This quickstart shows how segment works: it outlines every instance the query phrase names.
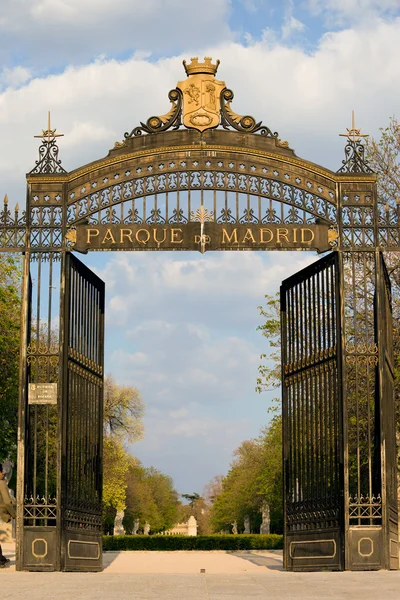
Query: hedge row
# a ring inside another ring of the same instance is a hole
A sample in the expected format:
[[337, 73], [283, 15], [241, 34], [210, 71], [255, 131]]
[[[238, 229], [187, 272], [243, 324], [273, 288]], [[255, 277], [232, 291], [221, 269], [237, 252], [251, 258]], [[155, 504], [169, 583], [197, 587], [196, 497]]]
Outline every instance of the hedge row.
[[232, 535], [186, 536], [140, 535], [103, 536], [103, 551], [110, 551], [133, 550], [157, 550], [162, 551], [185, 550], [243, 550], [266, 549], [281, 549], [283, 546], [283, 536], [275, 534], [263, 535], [239, 535]]

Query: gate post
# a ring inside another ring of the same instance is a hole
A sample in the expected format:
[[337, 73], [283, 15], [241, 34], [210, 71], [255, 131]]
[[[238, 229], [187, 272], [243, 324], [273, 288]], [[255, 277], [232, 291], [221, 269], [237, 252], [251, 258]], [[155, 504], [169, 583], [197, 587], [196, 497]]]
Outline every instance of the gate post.
[[343, 371], [344, 493], [345, 568], [351, 570], [366, 570], [398, 568], [398, 557], [390, 557], [391, 538], [397, 530], [397, 512], [387, 492], [386, 479], [389, 472], [392, 478], [396, 472], [395, 444], [390, 430], [394, 421], [389, 425], [394, 409], [394, 397], [387, 391], [390, 386], [390, 368], [385, 370], [386, 347], [392, 343], [382, 331], [391, 321], [391, 317], [384, 278], [384, 267], [377, 249], [380, 243], [379, 210], [376, 181], [371, 170], [363, 159], [364, 151], [359, 139], [355, 141], [348, 140], [346, 156], [350, 157], [340, 171], [343, 181], [339, 182], [338, 193], [339, 250], [341, 254], [342, 274], [343, 347], [344, 351]]

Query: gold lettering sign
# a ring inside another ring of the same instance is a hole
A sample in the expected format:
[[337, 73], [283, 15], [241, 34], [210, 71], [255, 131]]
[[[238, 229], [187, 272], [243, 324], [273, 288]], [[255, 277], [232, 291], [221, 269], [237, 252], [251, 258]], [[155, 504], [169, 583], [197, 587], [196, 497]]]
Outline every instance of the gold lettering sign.
[[213, 222], [201, 223], [193, 221], [179, 226], [166, 224], [118, 225], [100, 225], [96, 226], [82, 225], [76, 225], [76, 242], [73, 249], [83, 252], [93, 249], [156, 250], [167, 250], [171, 249], [204, 251], [209, 250], [250, 249], [313, 249], [323, 252], [331, 249], [328, 225], [323, 224], [302, 226], [288, 224], [283, 226], [275, 224], [220, 224]]
[[221, 243], [224, 244], [238, 244], [237, 231], [236, 227], [230, 235], [230, 237], [224, 226], [222, 230], [222, 239]]
[[171, 243], [175, 244], [179, 244], [183, 243], [183, 238], [179, 239], [179, 235], [182, 234], [182, 229], [180, 228], [172, 228], [171, 231]]

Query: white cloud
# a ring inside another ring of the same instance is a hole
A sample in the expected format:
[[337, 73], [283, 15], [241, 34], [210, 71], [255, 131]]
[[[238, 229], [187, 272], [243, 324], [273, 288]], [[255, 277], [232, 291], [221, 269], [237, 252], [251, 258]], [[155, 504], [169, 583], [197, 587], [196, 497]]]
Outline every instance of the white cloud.
[[290, 39], [294, 34], [303, 32], [305, 28], [304, 24], [294, 16], [294, 4], [293, 0], [289, 0], [285, 9], [283, 22], [282, 27], [282, 41], [286, 41]]
[[180, 493], [185, 493], [195, 491], [201, 493], [204, 485], [216, 474], [224, 474], [227, 470], [232, 457], [232, 451], [245, 439], [256, 436], [259, 428], [253, 426], [248, 418], [226, 413], [222, 416], [212, 416], [205, 414], [202, 408], [189, 401], [184, 409], [174, 411], [158, 409], [148, 409], [145, 424], [147, 434], [143, 440], [132, 446], [132, 452], [146, 464], [154, 464], [166, 473], [173, 474], [175, 484]]
[[0, 90], [9, 87], [13, 88], [21, 86], [29, 80], [31, 76], [31, 72], [26, 68], [21, 66], [17, 66], [13, 68], [3, 68], [0, 72]]
[[[266, 398], [255, 395], [254, 388], [259, 355], [264, 349], [262, 336], [254, 330], [259, 323], [257, 308], [266, 292], [276, 292], [281, 280], [317, 257], [303, 253], [244, 253], [186, 254], [182, 253], [121, 253], [101, 256], [92, 254], [83, 259], [107, 281], [107, 368], [122, 382], [139, 386], [147, 405], [147, 438], [137, 447], [141, 457], [178, 477], [184, 472], [187, 482], [203, 478], [204, 483], [228, 464], [231, 451], [244, 438], [254, 434], [267, 419]], [[352, 108], [356, 111], [357, 125], [374, 134], [400, 106], [400, 84], [397, 57], [400, 53], [400, 19], [327, 34], [312, 54], [276, 41], [254, 42], [251, 46], [222, 42], [219, 46], [202, 48], [199, 54], [222, 59], [218, 75], [235, 91], [234, 109], [243, 114], [253, 114], [290, 142], [300, 156], [338, 169], [342, 157], [343, 139], [336, 137], [349, 123]], [[22, 82], [26, 74], [15, 72], [0, 95], [0, 179], [3, 193], [9, 192], [10, 200], [24, 206], [24, 173], [32, 167], [37, 156], [38, 141], [30, 137], [45, 127], [47, 110], [51, 109], [53, 125], [66, 136], [60, 139], [60, 155], [64, 167], [71, 170], [106, 154], [116, 139], [152, 114], [163, 114], [168, 108], [167, 92], [184, 76], [181, 61], [192, 54], [189, 50], [180, 56], [151, 63], [141, 54], [123, 61], [100, 59], [89, 65], [67, 69], [60, 74]], [[199, 465], [199, 451], [188, 443], [202, 439], [202, 460], [206, 466]], [[12, 2], [20, 11], [28, 2]], [[15, 17], [14, 28], [27, 26]]]
[[298, 33], [304, 31], [305, 26], [302, 22], [297, 19], [292, 15], [288, 15], [284, 20], [282, 28], [282, 41], [289, 40], [294, 33]]
[[229, 0], [203, 0], [200, 7], [198, 0], [148, 0], [144, 3], [140, 0], [1, 0], [0, 33], [2, 40], [0, 51], [0, 60], [9, 66], [9, 61], [14, 59], [16, 47], [25, 64], [31, 65], [38, 69], [50, 69], [55, 66], [70, 64], [80, 64], [102, 54], [118, 55], [136, 50], [145, 50], [165, 54], [186, 47], [196, 48], [217, 38], [229, 40], [232, 36], [227, 23]]
[[[232, 43], [201, 50], [200, 56], [209, 54], [221, 59], [219, 75], [235, 93], [234, 107], [239, 112], [256, 116], [290, 142], [300, 156], [338, 168], [342, 158], [343, 140], [337, 136], [349, 123], [351, 110], [355, 108], [358, 125], [366, 132], [376, 134], [378, 130], [396, 110], [400, 102], [400, 83], [396, 58], [400, 53], [400, 18], [390, 23], [376, 21], [373, 28], [358, 30], [350, 29], [325, 35], [315, 53], [309, 54], [299, 48], [289, 48], [277, 43], [272, 44], [259, 42], [247, 47]], [[124, 131], [129, 130], [152, 114], [163, 114], [169, 107], [167, 92], [184, 76], [181, 59], [190, 57], [186, 54], [152, 63], [136, 57], [123, 61], [99, 61], [83, 67], [67, 69], [63, 74], [35, 79], [17, 89], [8, 88], [0, 94], [0, 138], [8, 150], [0, 154], [0, 181], [14, 203], [24, 197], [24, 173], [32, 167], [37, 154], [37, 140], [31, 138], [45, 126], [48, 110], [52, 110], [52, 124], [66, 136], [60, 139], [60, 156], [65, 168], [72, 169], [106, 154], [116, 139], [122, 139]], [[13, 192], [18, 190], [19, 198], [13, 198]]]
[[[203, 313], [210, 315], [210, 324], [214, 323], [213, 315], [215, 298], [224, 309], [224, 316], [218, 318], [221, 325], [235, 318], [238, 327], [247, 326], [248, 320], [244, 311], [237, 315], [238, 305], [251, 302], [255, 309], [267, 292], [277, 291], [281, 281], [288, 273], [288, 256], [284, 253], [275, 253], [273, 263], [261, 253], [242, 252], [238, 253], [229, 252], [201, 255], [186, 253], [137, 253], [115, 253], [104, 268], [97, 271], [106, 282], [108, 291], [107, 322], [109, 327], [118, 326], [125, 327], [128, 337], [133, 340], [145, 336], [156, 334], [161, 340], [176, 333], [176, 323], [184, 323], [194, 340], [208, 340], [209, 334], [204, 322], [198, 321]], [[289, 271], [294, 272], [309, 263], [312, 259], [307, 253], [291, 253]], [[133, 328], [129, 328], [133, 313], [138, 320]], [[178, 315], [175, 307], [178, 300], [180, 308]], [[160, 319], [153, 319], [156, 314]]]
[[371, 21], [377, 17], [386, 15], [395, 14], [400, 10], [399, 0], [307, 0], [307, 4], [310, 11], [316, 15], [324, 14], [328, 24], [344, 25], [348, 25], [349, 21], [357, 24], [367, 21]]

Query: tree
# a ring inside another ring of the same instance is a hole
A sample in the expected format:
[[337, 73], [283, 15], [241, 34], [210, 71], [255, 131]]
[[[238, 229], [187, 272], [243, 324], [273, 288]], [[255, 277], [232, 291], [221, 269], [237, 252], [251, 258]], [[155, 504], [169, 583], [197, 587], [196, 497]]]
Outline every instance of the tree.
[[[389, 121], [388, 127], [380, 128], [380, 139], [369, 138], [367, 144], [367, 157], [371, 167], [377, 175], [378, 200], [388, 219], [392, 219], [393, 224], [397, 223], [398, 228], [400, 224], [400, 122], [394, 115]], [[392, 286], [394, 358], [397, 436], [398, 454], [398, 470], [400, 474], [400, 253], [385, 253], [385, 259], [389, 272]]]
[[135, 388], [130, 386], [122, 386], [116, 383], [114, 378], [109, 375], [105, 377], [104, 386], [104, 432], [106, 436], [110, 436], [117, 437], [131, 443], [143, 438], [144, 429], [142, 420], [144, 415], [144, 405], [141, 399], [139, 391]]
[[126, 484], [125, 480], [127, 471], [129, 467], [129, 457], [121, 441], [111, 436], [105, 436], [103, 443], [103, 468], [104, 472], [103, 481], [103, 505], [105, 510], [110, 509], [117, 511], [124, 510], [126, 499]]
[[270, 505], [271, 515], [271, 530], [277, 532], [282, 531], [282, 466], [281, 443], [281, 418], [275, 415], [268, 427], [264, 428], [258, 438], [245, 441], [236, 449], [228, 474], [222, 481], [222, 488], [211, 508], [211, 522], [215, 532], [230, 529], [234, 520], [238, 521], [239, 531], [243, 530], [242, 524], [246, 515], [250, 516], [252, 531], [258, 531], [261, 523], [261, 507], [266, 501]]
[[384, 128], [380, 128], [381, 136], [379, 140], [370, 137], [367, 142], [366, 153], [369, 164], [373, 171], [377, 174], [378, 196], [380, 202], [395, 206], [400, 196], [400, 125], [399, 120], [395, 117], [390, 118], [388, 126]]
[[198, 500], [200, 499], [200, 495], [196, 492], [195, 492], [191, 494], [181, 494], [181, 497], [186, 499], [189, 500], [189, 506], [193, 508], [194, 503]]
[[[256, 384], [256, 390], [260, 393], [264, 391], [273, 391], [279, 388], [281, 384], [281, 350], [280, 327], [280, 300], [279, 293], [273, 296], [269, 295], [265, 295], [266, 301], [265, 306], [259, 306], [260, 315], [265, 319], [264, 323], [257, 328], [267, 340], [271, 350], [268, 355], [264, 352], [260, 357], [263, 361], [267, 359], [268, 362], [261, 364], [258, 369], [259, 374]], [[272, 410], [278, 410], [277, 405], [280, 400], [278, 397], [273, 399], [275, 406]]]
[[130, 465], [135, 459], [129, 455], [125, 446], [126, 442], [132, 443], [142, 438], [144, 430], [142, 420], [144, 413], [144, 406], [137, 388], [126, 386], [121, 386], [115, 382], [114, 378], [108, 375], [104, 382], [104, 415], [103, 419], [104, 429], [103, 454], [103, 518], [105, 530], [112, 530], [116, 512], [124, 510], [126, 505], [127, 476]]
[[126, 484], [127, 488], [126, 499], [126, 507], [124, 523], [127, 530], [131, 532], [135, 520], [139, 521], [142, 528], [146, 521], [150, 524], [152, 534], [171, 528], [179, 519], [179, 506], [178, 494], [174, 488], [172, 479], [153, 467], [146, 468], [137, 460], [131, 457], [126, 475]]
[[0, 254], [0, 433], [0, 461], [8, 457], [16, 461], [16, 450], [18, 411], [19, 362], [20, 314], [21, 282], [20, 259], [10, 254]]
[[215, 475], [208, 484], [204, 487], [203, 494], [205, 501], [208, 505], [212, 505], [221, 492], [222, 490], [223, 475]]
[[197, 494], [196, 495], [197, 497], [189, 504], [185, 505], [181, 505], [181, 508], [179, 522], [187, 522], [191, 515], [195, 517], [197, 524], [197, 535], [208, 535], [212, 533], [212, 529], [210, 521], [210, 504], [208, 504], [204, 498]]

